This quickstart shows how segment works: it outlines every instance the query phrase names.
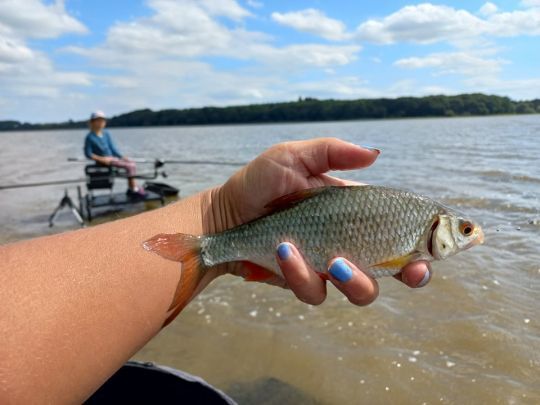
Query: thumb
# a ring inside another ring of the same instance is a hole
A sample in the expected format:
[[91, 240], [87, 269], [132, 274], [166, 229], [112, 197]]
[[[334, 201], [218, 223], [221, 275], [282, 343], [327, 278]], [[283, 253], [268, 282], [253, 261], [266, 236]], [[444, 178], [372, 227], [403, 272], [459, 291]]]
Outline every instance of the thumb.
[[335, 138], [318, 138], [313, 140], [292, 142], [287, 144], [287, 149], [293, 156], [298, 163], [300, 170], [304, 170], [307, 175], [314, 176], [333, 170], [348, 170], [366, 167], [371, 165], [376, 160], [380, 153], [379, 149], [368, 147], [363, 147]]

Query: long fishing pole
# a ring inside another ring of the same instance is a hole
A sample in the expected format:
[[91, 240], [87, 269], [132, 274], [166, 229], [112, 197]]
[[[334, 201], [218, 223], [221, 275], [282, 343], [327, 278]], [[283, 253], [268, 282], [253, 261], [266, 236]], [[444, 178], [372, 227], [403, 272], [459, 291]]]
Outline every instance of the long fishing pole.
[[[215, 165], [238, 166], [243, 166], [248, 162], [228, 162], [224, 161], [202, 160], [178, 160], [156, 159], [134, 158], [129, 159], [136, 163], [147, 164], [155, 164], [160, 163], [161, 165], [166, 164], [176, 164], [199, 165]], [[72, 157], [67, 160], [73, 162], [81, 162], [79, 163], [89, 162], [88, 159], [77, 157]]]
[[[137, 163], [148, 164], [154, 164], [156, 169], [163, 166], [165, 164], [176, 164], [199, 165], [211, 165], [234, 166], [244, 166], [246, 162], [229, 162], [205, 160], [169, 160], [155, 159], [133, 158], [132, 160]], [[71, 179], [55, 180], [40, 182], [0, 185], [0, 190], [34, 187], [79, 183], [84, 183], [87, 178], [80, 178], [78, 179]], [[131, 177], [138, 179], [153, 179], [157, 177], [157, 173], [151, 174], [141, 174]], [[66, 160], [71, 162], [88, 163], [88, 159], [77, 157], [71, 157]], [[128, 178], [123, 174], [115, 173], [111, 176], [122, 178]], [[105, 178], [109, 176], [104, 176]]]
[[57, 180], [41, 182], [29, 183], [20, 183], [16, 184], [0, 185], [0, 190], [11, 189], [30, 187], [34, 187], [45, 186], [65, 184], [76, 183], [81, 183], [87, 181], [84, 177], [83, 179], [73, 179]]
[[[85, 178], [81, 178], [79, 179], [71, 179], [55, 180], [39, 182], [10, 184], [0, 185], [0, 190], [36, 187], [57, 185], [79, 183], [83, 183], [88, 180]], [[126, 174], [114, 173], [110, 175], [94, 176], [94, 180], [105, 179], [112, 177], [119, 178], [128, 178]], [[148, 180], [152, 180], [158, 176], [153, 173], [146, 174], [141, 174], [129, 177], [137, 179]]]
[[247, 164], [247, 162], [231, 162], [215, 161], [183, 160], [163, 160], [163, 163], [168, 164], [184, 164], [203, 165], [207, 164], [212, 165], [238, 166], [243, 166]]

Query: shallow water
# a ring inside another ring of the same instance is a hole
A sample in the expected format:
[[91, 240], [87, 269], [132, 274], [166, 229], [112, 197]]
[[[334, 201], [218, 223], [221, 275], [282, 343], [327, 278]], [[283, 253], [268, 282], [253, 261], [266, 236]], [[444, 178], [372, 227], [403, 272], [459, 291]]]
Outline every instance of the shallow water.
[[[380, 298], [367, 308], [352, 307], [335, 290], [321, 307], [309, 307], [295, 300], [288, 291], [226, 277], [216, 281], [187, 308], [177, 320], [137, 354], [136, 358], [173, 366], [201, 376], [221, 388], [236, 395], [253, 390], [255, 395], [243, 395], [244, 403], [264, 403], [277, 392], [260, 387], [281, 387], [280, 398], [295, 398], [294, 403], [540, 403], [540, 167], [540, 115], [475, 118], [432, 119], [274, 125], [116, 129], [110, 131], [129, 156], [233, 161], [248, 161], [269, 146], [280, 141], [321, 136], [337, 136], [356, 143], [378, 147], [383, 151], [377, 163], [369, 169], [341, 174], [348, 179], [411, 189], [442, 201], [479, 219], [486, 233], [486, 244], [434, 265], [435, 274], [428, 288], [413, 291], [391, 279], [381, 280]], [[82, 154], [83, 131], [48, 131], [38, 132], [0, 133], [0, 174], [1, 184], [81, 177], [83, 164], [68, 163], [65, 158]], [[1, 243], [76, 228], [68, 213], [61, 216], [55, 228], [47, 228], [47, 217], [62, 196], [64, 186], [0, 191]], [[225, 181], [236, 168], [207, 165], [168, 166], [169, 183], [179, 185], [184, 196]], [[68, 186], [72, 197], [76, 195], [74, 186]]]

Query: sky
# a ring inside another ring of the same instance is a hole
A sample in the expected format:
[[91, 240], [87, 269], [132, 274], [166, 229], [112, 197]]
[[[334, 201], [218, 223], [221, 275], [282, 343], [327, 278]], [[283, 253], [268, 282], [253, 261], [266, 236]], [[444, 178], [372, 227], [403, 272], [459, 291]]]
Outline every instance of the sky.
[[86, 119], [92, 110], [101, 109], [110, 116], [142, 108], [160, 109], [234, 105], [295, 100], [301, 97], [348, 99], [476, 92], [508, 96], [516, 100], [540, 98], [540, 0], [452, 1], [414, 2], [410, 1], [224, 0], [48, 0], [0, 0], [0, 120], [13, 119], [28, 122], [49, 122]]

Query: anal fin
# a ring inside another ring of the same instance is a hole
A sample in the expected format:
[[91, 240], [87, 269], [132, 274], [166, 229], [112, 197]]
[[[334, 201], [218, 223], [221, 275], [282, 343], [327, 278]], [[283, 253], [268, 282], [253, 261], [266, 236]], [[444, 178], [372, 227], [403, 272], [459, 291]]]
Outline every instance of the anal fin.
[[256, 281], [258, 282], [265, 281], [275, 276], [275, 274], [269, 270], [252, 262], [248, 261], [243, 261], [243, 263], [248, 270], [247, 274], [244, 278], [245, 281]]

